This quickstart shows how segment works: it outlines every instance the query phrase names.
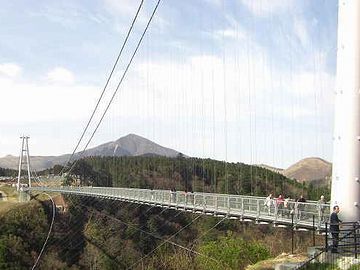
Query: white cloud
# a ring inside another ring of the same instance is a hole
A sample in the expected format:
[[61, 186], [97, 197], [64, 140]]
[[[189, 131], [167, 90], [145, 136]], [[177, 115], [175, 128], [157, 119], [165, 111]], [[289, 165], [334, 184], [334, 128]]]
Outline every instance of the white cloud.
[[305, 49], [308, 46], [309, 42], [309, 37], [305, 21], [301, 19], [297, 18], [295, 18], [294, 21], [294, 32], [301, 44]]
[[127, 15], [133, 14], [140, 2], [141, 1], [127, 0], [104, 0], [104, 3], [105, 7], [109, 12], [114, 14], [114, 13], [118, 14]]
[[[132, 20], [135, 15], [137, 10], [140, 5], [141, 1], [139, 0], [103, 0], [104, 8], [112, 15], [113, 23], [113, 29], [117, 32], [123, 35], [127, 32]], [[134, 29], [141, 29], [142, 32], [148, 21], [156, 5], [156, 1], [144, 1], [139, 14], [134, 25]], [[163, 32], [167, 29], [170, 24], [158, 11], [153, 20], [151, 28]]]
[[245, 31], [239, 30], [235, 30], [230, 28], [226, 28], [228, 29], [214, 31], [213, 36], [214, 38], [218, 40], [222, 40], [224, 38], [239, 40], [243, 40], [246, 38], [246, 34]]
[[[23, 123], [28, 123], [42, 121], [53, 121], [77, 119], [81, 119], [86, 116], [94, 103], [96, 91], [94, 86], [78, 85], [57, 85], [50, 83], [22, 82], [5, 78], [0, 78], [0, 94], [2, 102], [0, 109], [0, 115], [6, 115], [6, 117], [0, 118], [0, 123], [16, 123], [20, 125]], [[20, 109], [14, 109], [15, 107]]]
[[223, 3], [223, 1], [221, 0], [202, 0], [206, 3], [204, 4], [209, 4], [217, 7], [221, 7]]
[[[285, 73], [270, 68], [266, 58], [263, 58], [261, 53], [254, 52], [253, 56], [239, 55], [237, 60], [225, 59], [225, 67], [222, 57], [208, 55], [192, 57], [184, 63], [175, 63], [157, 62], [145, 63], [137, 67], [138, 79], [146, 82], [150, 85], [156, 85], [155, 95], [160, 98], [167, 109], [168, 116], [175, 116], [178, 108], [189, 113], [194, 113], [193, 117], [196, 117], [196, 110], [192, 112], [187, 109], [204, 106], [204, 118], [211, 118], [213, 105], [221, 115], [224, 111], [224, 103], [227, 107], [227, 117], [229, 121], [234, 121], [240, 116], [246, 119], [255, 107], [263, 106], [262, 102], [273, 99], [286, 101], [282, 105], [286, 111], [292, 111], [294, 104], [302, 106], [294, 116], [299, 117], [313, 114], [313, 109], [308, 106], [320, 91], [329, 91], [330, 95], [317, 101], [327, 106], [332, 104], [331, 93], [335, 78], [321, 69], [310, 71], [296, 71]], [[143, 99], [145, 105], [147, 87], [137, 87], [138, 95], [138, 100]], [[127, 111], [135, 114], [139, 112], [131, 108], [131, 103], [127, 103]], [[182, 100], [173, 97], [182, 97], [185, 91], [191, 98]], [[278, 117], [283, 118], [283, 114], [279, 113]], [[172, 95], [167, 94], [170, 88]], [[214, 93], [210, 93], [210, 89], [214, 89]], [[224, 100], [224, 90], [226, 95], [226, 100]], [[158, 117], [162, 117], [160, 111]], [[134, 81], [129, 82], [136, 85]]]
[[0, 75], [4, 75], [8, 77], [12, 77], [12, 78], [17, 76], [21, 73], [22, 69], [19, 65], [12, 63], [2, 63], [4, 64], [0, 64]]
[[250, 0], [240, 0], [240, 2], [244, 5], [255, 15], [261, 17], [265, 17], [274, 14], [278, 14], [288, 10], [289, 8], [293, 6], [294, 2], [294, 0], [256, 0], [258, 1]]
[[74, 83], [75, 79], [73, 73], [69, 70], [65, 68], [61, 67], [57, 67], [48, 72], [48, 73], [46, 77], [48, 81], [55, 83], [61, 83], [70, 84]]

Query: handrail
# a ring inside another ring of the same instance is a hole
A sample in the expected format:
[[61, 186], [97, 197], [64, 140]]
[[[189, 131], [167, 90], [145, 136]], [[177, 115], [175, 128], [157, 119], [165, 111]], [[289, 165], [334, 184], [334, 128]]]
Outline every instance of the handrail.
[[[291, 201], [287, 201], [287, 204], [279, 204], [274, 198], [269, 204], [265, 197], [246, 196], [240, 195], [193, 192], [162, 190], [128, 188], [114, 187], [93, 187], [89, 186], [83, 187], [60, 186], [58, 187], [40, 187], [22, 188], [26, 191], [48, 191], [80, 195], [100, 197], [109, 199], [128, 200], [144, 204], [154, 204], [165, 207], [170, 207], [182, 210], [189, 209], [195, 212], [198, 211], [206, 213], [211, 213], [215, 215], [223, 215], [240, 219], [249, 218], [258, 221], [264, 221], [276, 224], [291, 224], [291, 215], [294, 215], [294, 226], [298, 227], [313, 228], [314, 221], [318, 230], [324, 227], [323, 219], [327, 219], [330, 211], [330, 206], [327, 204], [324, 212], [318, 211], [319, 207], [319, 202], [307, 202], [303, 203]], [[313, 222], [313, 216], [316, 217]]]
[[[339, 232], [348, 232], [338, 240], [339, 242], [348, 239], [354, 239], [355, 243], [354, 244], [344, 245], [338, 245], [338, 247], [345, 247], [343, 246], [351, 247], [355, 247], [355, 258], [357, 258], [357, 254], [360, 253], [360, 250], [358, 253], [357, 248], [358, 244], [356, 240], [356, 230], [360, 229], [360, 225], [359, 222], [343, 222], [340, 224], [345, 225], [352, 225], [352, 229], [344, 230], [339, 230]], [[322, 248], [319, 253], [317, 253], [313, 256], [307, 260], [296, 267], [295, 270], [305, 269], [304, 267], [308, 266], [311, 262], [318, 258], [319, 256], [325, 252], [328, 252], [329, 248], [328, 241], [328, 225], [336, 225], [333, 223], [334, 224], [328, 223], [326, 223], [325, 226], [326, 236], [325, 243], [325, 247]], [[351, 234], [355, 234], [355, 238], [349, 237]], [[340, 223], [336, 223], [337, 226]]]

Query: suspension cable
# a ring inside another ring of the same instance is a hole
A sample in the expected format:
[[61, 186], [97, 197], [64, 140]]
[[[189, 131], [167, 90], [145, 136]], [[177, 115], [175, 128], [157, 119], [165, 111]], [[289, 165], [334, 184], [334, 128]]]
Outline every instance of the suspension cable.
[[127, 43], [129, 37], [131, 33], [138, 16], [139, 13], [143, 5], [144, 0], [141, 0], [140, 4], [135, 15], [133, 19], [130, 27], [128, 31], [125, 39], [122, 45], [118, 55], [109, 75], [106, 82], [104, 86], [101, 94], [91, 115], [85, 127], [71, 155], [67, 161], [59, 174], [60, 176], [64, 171], [66, 167], [67, 169], [67, 164], [70, 162], [79, 146], [91, 122], [96, 112], [105, 92], [109, 83], [110, 79], [111, 79], [115, 69], [122, 54], [123, 50]]
[[[115, 221], [117, 221], [128, 226], [146, 234], [155, 238], [159, 240], [163, 240], [165, 242], [180, 248], [195, 254], [201, 256], [205, 257], [216, 262], [216, 263], [220, 263], [219, 261], [211, 257], [187, 247], [179, 244], [168, 239], [164, 239], [159, 236], [149, 232], [137, 227], [136, 226], [126, 222], [119, 219], [102, 213], [96, 210], [92, 210], [95, 211], [99, 214], [107, 217]], [[194, 242], [193, 240], [192, 244]], [[195, 241], [197, 240], [196, 238]]]
[[[134, 52], [133, 53], [119, 82], [108, 104], [92, 134], [81, 153], [80, 152], [80, 157], [83, 155], [91, 141], [97, 131], [105, 116], [110, 106], [113, 101], [115, 96], [123, 81], [132, 62], [141, 44], [144, 37], [153, 18], [161, 1], [162, 0], [158, 0], [158, 1], [142, 34], [140, 40], [139, 40]], [[73, 169], [77, 163], [77, 159], [72, 165], [68, 171], [69, 174]]]
[[52, 218], [50, 226], [49, 231], [46, 238], [41, 250], [32, 268], [32, 270], [34, 270], [36, 267], [44, 251], [50, 236], [54, 222], [56, 211], [55, 204], [53, 199], [49, 194], [44, 192], [43, 194], [47, 195], [50, 199], [52, 203]]
[[198, 215], [198, 216], [191, 220], [187, 225], [183, 227], [175, 233], [166, 239], [154, 249], [150, 252], [143, 256], [137, 261], [128, 268], [126, 269], [131, 269], [140, 262], [144, 259], [146, 258], [153, 253], [162, 246], [168, 241], [177, 235], [182, 231], [188, 227], [192, 224], [198, 219], [202, 216], [200, 215]]

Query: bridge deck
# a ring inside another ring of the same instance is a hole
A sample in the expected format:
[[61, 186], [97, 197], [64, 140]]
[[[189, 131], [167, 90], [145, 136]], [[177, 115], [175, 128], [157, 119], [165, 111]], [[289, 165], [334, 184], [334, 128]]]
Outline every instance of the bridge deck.
[[220, 194], [212, 193], [187, 192], [180, 191], [174, 192], [167, 190], [158, 190], [127, 188], [99, 187], [78, 187], [62, 186], [60, 187], [38, 187], [24, 188], [24, 191], [58, 192], [65, 194], [70, 194], [82, 196], [89, 196], [113, 200], [118, 200], [169, 208], [200, 213], [233, 219], [247, 220], [251, 219], [257, 222], [268, 222], [277, 225], [290, 225], [293, 223], [295, 227], [308, 228], [313, 228], [313, 223], [318, 230], [325, 227], [324, 222], [328, 220], [330, 212], [330, 207], [327, 203], [322, 205], [314, 201], [304, 203], [300, 203], [289, 201], [286, 208], [283, 204], [279, 205], [273, 199], [269, 205], [265, 197]]

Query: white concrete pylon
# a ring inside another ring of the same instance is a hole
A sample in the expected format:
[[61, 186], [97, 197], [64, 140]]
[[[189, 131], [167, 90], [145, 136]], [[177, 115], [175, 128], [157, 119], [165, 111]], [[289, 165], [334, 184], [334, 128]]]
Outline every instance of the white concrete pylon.
[[[19, 191], [21, 187], [21, 176], [23, 165], [26, 165], [27, 169], [28, 181], [28, 186], [31, 187], [31, 183], [30, 164], [29, 150], [28, 143], [28, 139], [31, 138], [27, 136], [23, 136], [19, 138], [23, 140], [22, 141], [21, 149], [19, 157], [18, 176], [17, 187], [17, 191]], [[25, 154], [25, 158], [24, 156]], [[26, 161], [25, 159], [26, 157]]]
[[331, 206], [339, 205], [341, 211], [339, 216], [345, 221], [355, 221], [360, 220], [360, 210], [359, 206], [360, 200], [360, 97], [360, 0], [339, 0], [338, 7], [338, 39], [335, 107], [334, 145], [333, 158], [332, 184], [331, 197]]

